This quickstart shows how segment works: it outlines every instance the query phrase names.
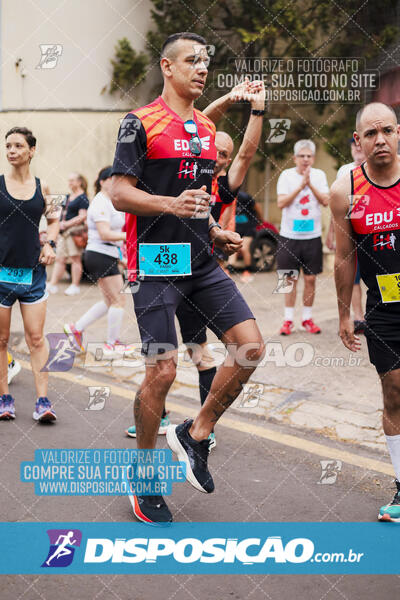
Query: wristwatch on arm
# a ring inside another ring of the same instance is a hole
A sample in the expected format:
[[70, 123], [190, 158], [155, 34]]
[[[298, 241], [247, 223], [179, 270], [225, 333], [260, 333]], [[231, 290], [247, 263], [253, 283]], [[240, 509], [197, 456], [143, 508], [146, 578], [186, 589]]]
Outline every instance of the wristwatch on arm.
[[218, 222], [214, 221], [214, 222], [210, 224], [208, 228], [208, 232], [210, 233], [211, 229], [215, 227], [220, 228], [218, 229], [222, 229], [221, 225]]

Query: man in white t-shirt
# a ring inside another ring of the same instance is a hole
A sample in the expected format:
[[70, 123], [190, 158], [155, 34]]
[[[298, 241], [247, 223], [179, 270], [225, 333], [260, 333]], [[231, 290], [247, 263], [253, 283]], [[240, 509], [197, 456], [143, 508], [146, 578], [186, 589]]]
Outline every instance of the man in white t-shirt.
[[280, 335], [289, 335], [293, 330], [294, 309], [296, 298], [297, 275], [303, 268], [304, 280], [302, 328], [309, 333], [318, 334], [322, 331], [312, 320], [312, 309], [315, 293], [316, 275], [322, 272], [321, 211], [321, 206], [327, 206], [329, 189], [326, 175], [322, 170], [312, 168], [315, 157], [315, 144], [310, 140], [299, 140], [294, 147], [294, 157], [295, 167], [283, 171], [278, 180], [277, 187], [278, 207], [282, 209], [282, 217], [277, 258], [277, 267], [293, 285], [290, 293], [285, 294], [285, 309], [284, 322], [280, 331]]

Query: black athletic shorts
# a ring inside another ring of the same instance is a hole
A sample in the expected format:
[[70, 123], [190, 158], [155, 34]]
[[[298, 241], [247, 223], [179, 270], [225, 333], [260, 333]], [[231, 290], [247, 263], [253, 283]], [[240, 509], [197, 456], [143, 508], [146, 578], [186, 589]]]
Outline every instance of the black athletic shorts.
[[322, 244], [321, 237], [305, 240], [292, 239], [280, 236], [278, 245], [277, 258], [277, 268], [281, 270], [289, 270], [296, 269], [300, 272], [301, 268], [306, 275], [316, 275], [322, 272]]
[[146, 355], [156, 355], [178, 347], [177, 336], [175, 325], [175, 315], [180, 304], [184, 300], [196, 311], [191, 325], [195, 325], [194, 332], [208, 326], [220, 339], [227, 330], [236, 325], [254, 317], [250, 309], [233, 281], [218, 267], [203, 276], [165, 282], [146, 280], [141, 282], [139, 288], [133, 295], [135, 311], [142, 341], [142, 353]]
[[368, 349], [370, 361], [375, 367], [378, 373], [381, 374], [398, 369], [400, 369], [400, 339], [393, 335], [394, 324], [385, 326], [381, 323], [377, 324], [367, 320], [367, 326], [364, 333], [367, 340]]
[[206, 326], [199, 322], [196, 310], [192, 307], [190, 303], [183, 300], [176, 309], [176, 316], [178, 320], [181, 332], [183, 343], [187, 344], [189, 343], [204, 344], [207, 340]]
[[118, 267], [118, 259], [97, 251], [85, 250], [83, 257], [84, 267], [89, 279], [92, 283], [96, 283], [98, 279], [120, 274]]

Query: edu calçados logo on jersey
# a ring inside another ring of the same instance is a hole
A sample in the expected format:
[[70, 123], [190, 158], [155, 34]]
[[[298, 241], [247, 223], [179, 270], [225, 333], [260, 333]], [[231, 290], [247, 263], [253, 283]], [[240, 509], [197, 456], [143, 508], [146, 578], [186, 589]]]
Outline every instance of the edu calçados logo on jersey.
[[[174, 139], [174, 150], [176, 151], [180, 151], [189, 152], [190, 148], [189, 147], [189, 140], [183, 139]], [[202, 149], [207, 150], [209, 150], [210, 146], [210, 135], [203, 137], [200, 138], [201, 142]]]
[[52, 529], [47, 531], [50, 543], [50, 547], [46, 558], [41, 567], [48, 568], [53, 568], [68, 567], [72, 562], [74, 557], [75, 549], [80, 546], [82, 539], [82, 532], [77, 529]]

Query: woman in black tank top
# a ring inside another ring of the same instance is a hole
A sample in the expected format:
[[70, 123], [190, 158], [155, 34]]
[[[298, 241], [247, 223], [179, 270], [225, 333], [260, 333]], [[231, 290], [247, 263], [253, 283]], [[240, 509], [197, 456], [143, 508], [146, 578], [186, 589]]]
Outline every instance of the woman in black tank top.
[[[0, 175], [0, 369], [0, 419], [15, 419], [14, 399], [8, 394], [7, 373], [7, 348], [10, 331], [11, 312], [13, 304], [19, 299], [26, 340], [29, 349], [36, 390], [36, 402], [33, 416], [36, 421], [51, 421], [56, 419], [54, 411], [47, 397], [48, 373], [41, 371], [47, 361], [48, 353], [44, 338], [44, 327], [46, 312], [46, 267], [55, 261], [54, 244], [59, 228], [59, 207], [52, 205], [48, 187], [30, 173], [30, 163], [35, 153], [36, 140], [31, 131], [26, 128], [14, 127], [6, 135], [6, 152], [11, 168], [7, 175]], [[47, 240], [41, 247], [39, 237], [39, 222], [44, 213], [48, 221]]]

